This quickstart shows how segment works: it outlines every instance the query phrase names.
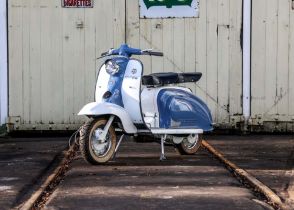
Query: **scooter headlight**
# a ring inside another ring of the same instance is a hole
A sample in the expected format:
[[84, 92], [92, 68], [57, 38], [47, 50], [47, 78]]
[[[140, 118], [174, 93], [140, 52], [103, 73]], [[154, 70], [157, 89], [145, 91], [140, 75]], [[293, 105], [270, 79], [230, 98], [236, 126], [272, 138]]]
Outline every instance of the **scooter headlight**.
[[106, 69], [107, 73], [108, 73], [112, 75], [116, 74], [119, 70], [119, 65], [112, 61], [108, 61], [106, 64]]

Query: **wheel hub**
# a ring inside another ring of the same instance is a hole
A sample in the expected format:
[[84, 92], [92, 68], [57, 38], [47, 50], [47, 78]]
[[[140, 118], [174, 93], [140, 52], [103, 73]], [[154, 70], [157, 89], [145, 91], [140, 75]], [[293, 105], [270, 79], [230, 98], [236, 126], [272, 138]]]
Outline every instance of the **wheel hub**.
[[187, 148], [192, 148], [198, 143], [199, 137], [197, 134], [192, 134], [190, 135], [182, 141], [184, 142], [184, 143]]
[[108, 132], [104, 140], [100, 138], [103, 131], [101, 128], [97, 128], [93, 133], [91, 140], [91, 144], [92, 148], [96, 155], [101, 156], [105, 156], [111, 147], [111, 143], [109, 135], [109, 133]]

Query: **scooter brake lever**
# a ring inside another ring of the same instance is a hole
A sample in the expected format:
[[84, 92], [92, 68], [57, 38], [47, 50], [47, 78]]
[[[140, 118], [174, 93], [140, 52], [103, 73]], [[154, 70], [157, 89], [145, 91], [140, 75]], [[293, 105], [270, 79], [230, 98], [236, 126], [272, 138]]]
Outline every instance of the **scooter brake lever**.
[[100, 59], [105, 57], [108, 56], [112, 55], [112, 53], [114, 49], [115, 48], [110, 48], [110, 50], [106, 52], [103, 52], [100, 57], [99, 57], [95, 59]]
[[103, 55], [105, 56], [101, 56], [95, 59], [97, 59], [97, 60], [108, 56], [110, 55]]

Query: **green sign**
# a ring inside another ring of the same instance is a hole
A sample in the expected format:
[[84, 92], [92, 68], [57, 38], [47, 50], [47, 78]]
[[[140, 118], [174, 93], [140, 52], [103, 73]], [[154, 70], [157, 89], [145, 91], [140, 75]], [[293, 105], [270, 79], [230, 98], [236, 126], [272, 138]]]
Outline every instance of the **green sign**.
[[139, 0], [140, 10], [140, 18], [174, 18], [193, 17], [199, 17], [199, 0]]
[[148, 10], [150, 7], [157, 6], [166, 6], [166, 8], [172, 8], [174, 6], [181, 6], [186, 5], [191, 7], [192, 1], [194, 0], [143, 0]]

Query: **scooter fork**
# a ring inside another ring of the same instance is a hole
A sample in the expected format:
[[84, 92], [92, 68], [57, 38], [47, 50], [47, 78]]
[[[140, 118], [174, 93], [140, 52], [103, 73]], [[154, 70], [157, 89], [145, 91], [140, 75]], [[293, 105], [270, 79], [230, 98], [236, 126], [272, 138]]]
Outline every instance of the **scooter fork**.
[[111, 125], [115, 117], [114, 115], [111, 115], [104, 128], [102, 132], [99, 137], [100, 137], [99, 140], [104, 143], [105, 141], [106, 136]]

